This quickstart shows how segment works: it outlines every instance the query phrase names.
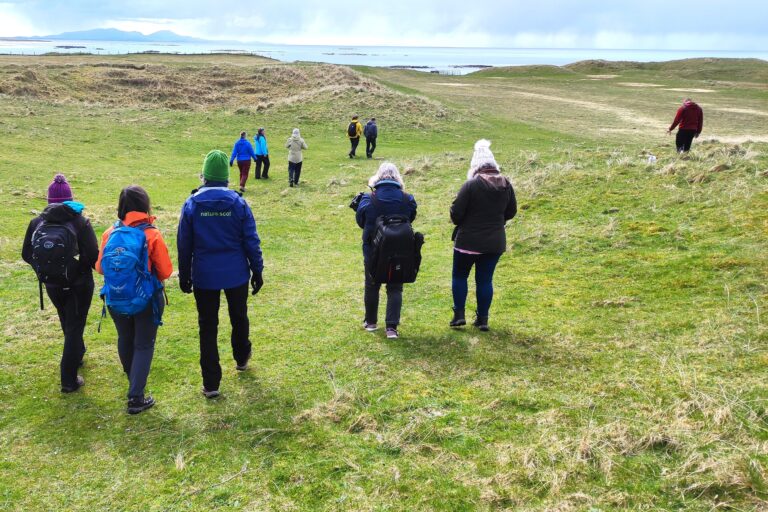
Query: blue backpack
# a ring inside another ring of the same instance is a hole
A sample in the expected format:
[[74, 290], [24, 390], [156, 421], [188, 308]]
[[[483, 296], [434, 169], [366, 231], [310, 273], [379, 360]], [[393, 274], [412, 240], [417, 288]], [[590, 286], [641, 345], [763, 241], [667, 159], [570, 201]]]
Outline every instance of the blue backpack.
[[153, 300], [157, 290], [162, 289], [162, 283], [149, 271], [148, 252], [148, 244], [144, 231], [155, 227], [144, 222], [132, 228], [117, 220], [104, 248], [101, 263], [105, 283], [101, 290], [101, 294], [110, 310], [119, 314], [131, 316], [143, 312], [152, 301], [156, 325], [162, 324]]

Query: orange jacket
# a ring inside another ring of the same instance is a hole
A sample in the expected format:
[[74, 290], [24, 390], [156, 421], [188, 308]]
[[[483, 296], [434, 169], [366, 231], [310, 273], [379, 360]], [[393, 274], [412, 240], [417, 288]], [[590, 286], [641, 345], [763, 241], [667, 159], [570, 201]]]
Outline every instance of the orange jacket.
[[[148, 229], [144, 231], [148, 245], [149, 267], [150, 271], [154, 270], [155, 274], [160, 281], [163, 281], [170, 277], [173, 271], [172, 263], [169, 256], [167, 247], [158, 229]], [[132, 211], [127, 213], [124, 222], [125, 225], [132, 226], [142, 223], [147, 223], [152, 224], [156, 218], [143, 212]], [[97, 262], [96, 263], [96, 270], [103, 275], [101, 264], [104, 248], [111, 232], [115, 228], [112, 226], [103, 233]]]

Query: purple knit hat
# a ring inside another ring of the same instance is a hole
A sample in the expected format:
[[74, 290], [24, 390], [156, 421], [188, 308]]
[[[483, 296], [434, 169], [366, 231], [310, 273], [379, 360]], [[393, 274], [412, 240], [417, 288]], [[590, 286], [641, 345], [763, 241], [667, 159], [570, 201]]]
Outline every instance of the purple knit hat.
[[73, 195], [69, 184], [63, 174], [56, 174], [52, 183], [49, 185], [48, 190], [47, 199], [49, 204], [54, 203], [60, 203], [73, 200]]

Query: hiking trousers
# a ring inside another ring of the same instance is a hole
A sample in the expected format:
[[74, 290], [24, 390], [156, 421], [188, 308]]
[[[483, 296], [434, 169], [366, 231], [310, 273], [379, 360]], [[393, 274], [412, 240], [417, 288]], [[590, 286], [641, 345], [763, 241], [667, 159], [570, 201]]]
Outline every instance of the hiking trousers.
[[[270, 161], [268, 155], [257, 155], [256, 159], [255, 170], [255, 179], [268, 178], [268, 173], [270, 166]], [[262, 172], [262, 164], [263, 166], [263, 175]]]
[[[367, 270], [368, 266], [367, 261], [364, 265], [365, 278], [364, 293], [365, 315], [365, 321], [373, 324], [377, 323], [380, 294], [382, 283], [375, 283]], [[397, 327], [400, 321], [402, 302], [403, 283], [386, 283], [386, 290], [387, 300], [386, 304], [385, 321], [386, 327]]]
[[355, 156], [357, 147], [360, 141], [360, 137], [356, 137], [354, 138], [350, 138], [351, 148], [349, 155], [350, 157], [354, 157]]
[[676, 135], [676, 146], [678, 152], [688, 152], [691, 148], [693, 139], [695, 138], [696, 132], [695, 130], [685, 129], [679, 129]]
[[[143, 399], [146, 385], [153, 358], [158, 327], [155, 321], [152, 302], [143, 311], [135, 315], [124, 315], [114, 312], [108, 308], [118, 334], [118, 354], [123, 370], [129, 381], [128, 399]], [[159, 309], [158, 312], [161, 317], [165, 306], [163, 291], [161, 288], [156, 294], [153, 300]]]
[[376, 148], [376, 137], [372, 137], [368, 138], [367, 136], [366, 141], [366, 155], [368, 158], [372, 158], [372, 156]]
[[[198, 312], [198, 318], [200, 342], [200, 363], [205, 390], [212, 391], [218, 390], [222, 375], [217, 344], [220, 300], [221, 290], [203, 290], [195, 287], [193, 291]], [[229, 317], [232, 328], [230, 340], [234, 359], [238, 365], [243, 364], [247, 361], [252, 347], [249, 337], [249, 320], [247, 314], [248, 282], [238, 287], [223, 290], [227, 301]]]
[[77, 372], [86, 350], [83, 337], [86, 322], [94, 291], [94, 281], [91, 277], [78, 284], [66, 288], [58, 286], [52, 286], [46, 285], [46, 292], [57, 311], [62, 331], [64, 335], [64, 343], [60, 366], [61, 388], [77, 389]]
[[289, 178], [289, 184], [298, 184], [302, 169], [303, 162], [293, 163], [295, 162], [289, 162], [288, 166]]
[[240, 187], [244, 188], [248, 179], [251, 165], [251, 160], [241, 161], [243, 160], [237, 160], [237, 164], [240, 172]]

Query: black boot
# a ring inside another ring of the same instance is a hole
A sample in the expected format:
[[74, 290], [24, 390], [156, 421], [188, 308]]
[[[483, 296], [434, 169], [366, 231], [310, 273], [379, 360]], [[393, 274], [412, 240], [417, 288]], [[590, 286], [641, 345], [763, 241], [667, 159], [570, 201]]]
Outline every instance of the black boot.
[[453, 312], [454, 312], [453, 319], [449, 322], [450, 327], [458, 327], [466, 325], [465, 314], [464, 309], [455, 309], [454, 307]]
[[131, 415], [140, 413], [152, 407], [155, 403], [154, 399], [150, 396], [146, 397], [138, 398], [133, 398], [128, 400], [127, 411]]
[[489, 331], [488, 321], [488, 317], [486, 315], [485, 317], [477, 316], [475, 322], [474, 320], [473, 325], [479, 329], [481, 331]]

